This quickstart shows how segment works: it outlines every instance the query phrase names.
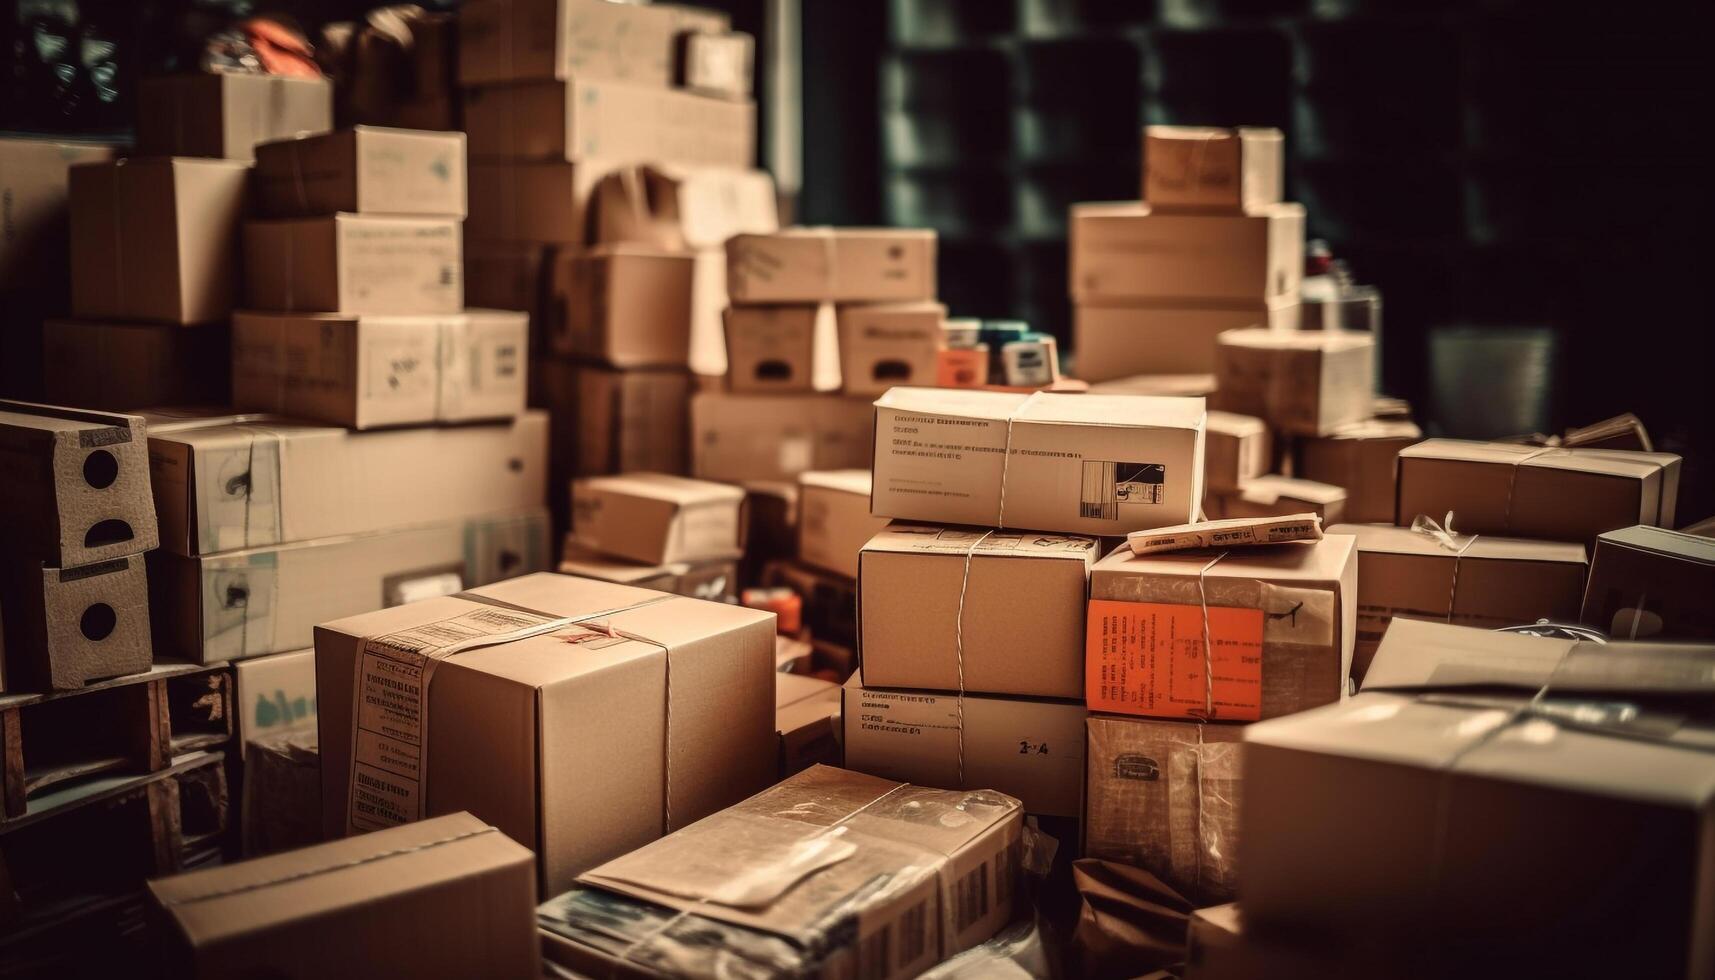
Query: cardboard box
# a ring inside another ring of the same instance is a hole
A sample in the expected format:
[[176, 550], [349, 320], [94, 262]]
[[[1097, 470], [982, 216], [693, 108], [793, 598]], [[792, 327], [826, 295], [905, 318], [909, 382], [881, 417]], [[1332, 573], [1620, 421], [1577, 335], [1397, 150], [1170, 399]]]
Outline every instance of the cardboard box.
[[550, 277], [550, 338], [555, 351], [621, 368], [654, 367], [687, 367], [690, 354], [693, 257], [630, 246], [606, 246], [586, 252], [557, 254]]
[[1288, 434], [1309, 436], [1330, 434], [1342, 426], [1370, 419], [1373, 396], [1373, 339], [1366, 334], [1313, 331], [1290, 332], [1250, 329], [1225, 332], [1217, 340], [1216, 361], [1217, 392], [1210, 398], [1211, 408], [1262, 417], [1273, 429]]
[[43, 331], [43, 358], [40, 366], [44, 397], [52, 403], [106, 411], [131, 411], [155, 406], [191, 404], [224, 404], [229, 401], [230, 329], [224, 322], [187, 327], [181, 325], [83, 320], [48, 320]]
[[574, 481], [571, 486], [573, 534], [581, 544], [607, 554], [651, 564], [726, 558], [738, 555], [742, 539], [740, 513], [744, 492], [738, 487], [658, 473], [627, 473], [622, 475], [589, 477]]
[[233, 699], [236, 717], [236, 741], [240, 758], [245, 756], [247, 743], [253, 740], [291, 731], [309, 731], [313, 735], [317, 725], [317, 705], [313, 648], [236, 661], [232, 666], [235, 687]]
[[1236, 492], [1244, 482], [1267, 475], [1272, 465], [1272, 439], [1267, 427], [1259, 418], [1220, 411], [1208, 411], [1206, 415], [1205, 492], [1217, 494]]
[[399, 974], [428, 978], [538, 976], [541, 967], [533, 911], [536, 895], [529, 850], [467, 813], [455, 814], [362, 837], [151, 881], [149, 891], [171, 938], [170, 972], [202, 978], [242, 978], [263, 963], [283, 976], [353, 976]]
[[841, 704], [841, 689], [838, 684], [812, 677], [780, 673], [776, 677], [776, 727], [780, 745], [780, 765], [777, 778], [784, 779], [815, 765], [834, 765], [840, 761], [841, 749], [838, 734]]
[[1186, 523], [1194, 519], [1203, 495], [1204, 409], [1202, 400], [1042, 393], [1030, 394], [944, 389], [894, 388], [876, 401], [873, 513], [900, 519], [1105, 535]]
[[230, 72], [208, 72], [147, 78], [139, 82], [135, 152], [140, 156], [172, 156], [220, 158], [251, 163], [256, 144], [301, 134], [327, 133], [333, 126], [333, 83], [330, 79]]
[[778, 559], [795, 559], [799, 552], [799, 485], [794, 482], [768, 481], [752, 481], [742, 484], [746, 492], [745, 512], [746, 534], [744, 551], [747, 564], [758, 566], [765, 562]]
[[0, 566], [1, 651], [7, 661], [0, 673], [10, 691], [75, 689], [100, 679], [149, 670], [151, 665], [150, 614], [143, 556], [130, 555], [65, 569], [12, 559]]
[[1257, 306], [1279, 297], [1296, 297], [1302, 279], [1305, 211], [1300, 204], [1277, 204], [1241, 214], [1156, 213], [1140, 202], [1073, 204], [1069, 234], [1071, 295], [1076, 303], [1140, 303]]
[[[469, 807], [536, 851], [544, 892], [564, 890], [577, 874], [726, 807], [767, 784], [775, 768], [773, 617], [763, 612], [551, 573], [528, 576], [501, 584], [326, 623], [315, 631], [323, 771], [324, 826], [335, 835]], [[405, 692], [390, 699], [385, 722], [356, 698], [354, 685], [385, 686], [390, 659], [372, 641], [382, 637], [394, 648], [407, 643], [417, 666], [434, 663], [431, 703]], [[411, 762], [409, 771], [375, 767], [370, 731], [383, 722], [423, 733], [417, 746], [397, 744], [395, 760]], [[355, 722], [359, 791], [350, 810]], [[466, 640], [462, 653], [444, 646], [455, 639]]]
[[1277, 129], [1254, 127], [1227, 128], [1154, 125], [1144, 127], [1142, 199], [1154, 211], [1244, 212], [1279, 204], [1282, 200], [1284, 135]]
[[789, 228], [770, 234], [739, 234], [726, 241], [728, 292], [733, 303], [906, 302], [933, 300], [936, 286], [936, 232], [928, 229], [888, 228]]
[[179, 158], [133, 158], [73, 166], [70, 172], [72, 313], [83, 319], [129, 319], [188, 324], [223, 321], [234, 308], [239, 274], [239, 232], [246, 204], [249, 166], [232, 161]]
[[528, 243], [475, 245], [467, 243], [464, 253], [465, 300], [469, 307], [521, 311], [529, 318], [530, 351], [533, 355], [547, 350], [547, 274], [552, 267], [554, 247]]
[[[1213, 373], [1216, 361], [1216, 338], [1225, 331], [1250, 328], [1296, 329], [1300, 304], [1291, 295], [1266, 305], [1231, 307], [1160, 306], [1080, 303], [1074, 307], [1073, 334], [1078, 376], [1093, 382], [1103, 382], [1143, 374], [1186, 374]], [[1178, 394], [1174, 392], [1135, 392], [1140, 393]]]
[[742, 32], [696, 33], [681, 34], [678, 39], [678, 68], [675, 78], [681, 87], [700, 94], [733, 99], [748, 99], [752, 94], [755, 40], [752, 35]]
[[252, 857], [322, 844], [319, 759], [315, 727], [304, 729], [287, 729], [270, 734], [243, 745], [242, 797], [239, 809], [242, 854]]
[[444, 316], [400, 316], [301, 313], [281, 314], [242, 312], [233, 317], [233, 401], [240, 410], [269, 412], [358, 429], [514, 417], [524, 410], [527, 320], [521, 312], [468, 310]]
[[869, 506], [871, 475], [867, 469], [805, 472], [799, 476], [798, 511], [798, 555], [801, 560], [851, 578], [858, 577], [859, 553], [870, 540], [888, 525], [888, 518], [871, 516]]
[[620, 82], [580, 79], [566, 82], [532, 81], [464, 89], [464, 119], [472, 157], [578, 161], [592, 159], [654, 162], [668, 165], [750, 168], [756, 164], [756, 108], [754, 102], [705, 97], [687, 92]]
[[1144, 374], [1091, 384], [1090, 392], [1101, 394], [1123, 394], [1165, 397], [1201, 397], [1206, 398], [1216, 390], [1213, 374]]
[[491, 424], [359, 432], [265, 416], [206, 415], [150, 416], [150, 477], [163, 550], [189, 556], [400, 528], [457, 519], [472, 514], [539, 506], [546, 496], [548, 425], [546, 413], [530, 410], [509, 421]]
[[590, 196], [590, 240], [596, 244], [641, 244], [669, 250], [723, 250], [727, 239], [738, 234], [775, 232], [779, 227], [775, 183], [767, 171], [708, 167], [678, 167], [656, 164], [629, 164], [608, 169]]
[[0, 523], [0, 539], [12, 564], [27, 561], [69, 568], [141, 553], [158, 546], [158, 525], [150, 497], [145, 421], [136, 416], [107, 414], [0, 400], [0, 511], [8, 515]]
[[320, 217], [248, 222], [245, 227], [245, 303], [254, 310], [396, 315], [458, 313], [464, 306], [462, 240], [459, 219], [404, 217], [344, 213]]
[[1241, 738], [1245, 726], [1093, 715], [1087, 718], [1087, 784], [1084, 808], [1085, 856], [1142, 867], [1196, 902], [1216, 901], [1233, 896], [1237, 881], [1236, 842], [1242, 793]]
[[1377, 419], [1343, 426], [1327, 436], [1302, 438], [1294, 441], [1294, 474], [1303, 478], [1344, 488], [1346, 492], [1345, 520], [1355, 523], [1391, 523], [1394, 518], [1397, 455], [1401, 450], [1422, 440], [1421, 429], [1409, 420], [1385, 420]]
[[893, 523], [869, 541], [858, 556], [860, 651], [867, 681], [874, 686], [1080, 699], [1084, 696], [1083, 628], [1090, 570], [1098, 556], [1099, 542], [1089, 537], [988, 532], [981, 529]]
[[[985, 940], [1010, 918], [1016, 897], [1022, 815], [1017, 801], [991, 791], [959, 793], [901, 784], [818, 765], [688, 830], [595, 869], [580, 879], [581, 888], [545, 903], [538, 911], [546, 958], [580, 975], [611, 976], [632, 972], [629, 963], [670, 961], [687, 975], [708, 976], [725, 970], [800, 976], [861, 976], [887, 980], [916, 976], [932, 965]], [[715, 898], [734, 880], [761, 880], [752, 898], [742, 907]], [[784, 863], [787, 856], [822, 853], [837, 834], [841, 857], [795, 866]], [[701, 940], [688, 944], [666, 927], [683, 919]]]
[[1309, 513], [1315, 513], [1325, 525], [1345, 520], [1346, 492], [1340, 487], [1305, 479], [1267, 474], [1241, 482], [1240, 488], [1230, 492], [1211, 494], [1204, 502], [1205, 513], [1211, 519], [1230, 519], [1287, 516]]
[[1705, 709], [1711, 696], [1712, 648], [1586, 643], [1399, 620], [1392, 625], [1360, 693], [1346, 702], [1247, 727], [1239, 857], [1246, 915], [1257, 923], [1376, 943], [1423, 966], [1423, 975], [1454, 975], [1474, 962], [1496, 975], [1703, 975], [1714, 964], [1715, 872], [1709, 830], [1715, 806]]
[[737, 558], [726, 557], [690, 562], [673, 562], [662, 564], [645, 564], [615, 557], [580, 546], [569, 533], [562, 547], [562, 556], [557, 570], [562, 574], [573, 575], [711, 601], [736, 601], [739, 580]]
[[472, 159], [469, 166], [471, 178], [469, 216], [464, 229], [468, 243], [513, 244], [524, 242], [582, 247], [587, 237], [586, 211], [592, 190], [603, 173], [615, 165], [593, 160], [580, 161]]
[[1574, 623], [1584, 587], [1586, 560], [1583, 544], [1452, 534], [1445, 537], [1387, 525], [1337, 524], [1326, 528], [1329, 533], [1355, 535], [1358, 555], [1358, 632], [1352, 668], [1353, 679], [1362, 681], [1390, 623], [1396, 618], [1433, 620], [1488, 630], [1543, 621]]
[[1597, 538], [1579, 620], [1619, 639], [1692, 639], [1715, 640], [1715, 582], [1715, 540], [1653, 527], [1639, 526], [1604, 533]]
[[154, 615], [154, 643], [161, 655], [198, 663], [215, 663], [306, 648], [313, 643], [312, 631], [319, 623], [367, 611], [546, 569], [549, 564], [547, 515], [540, 507], [526, 511], [466, 518], [410, 528], [273, 545], [192, 557], [155, 552], [150, 559], [149, 585]]
[[692, 472], [697, 478], [729, 482], [756, 480], [792, 481], [805, 471], [862, 468], [869, 463], [875, 414], [867, 401], [824, 394], [798, 395], [751, 395], [705, 392], [691, 398]]
[[358, 125], [336, 132], [265, 143], [256, 148], [255, 180], [258, 211], [268, 217], [318, 216], [342, 212], [371, 214], [465, 216], [467, 211], [466, 141], [462, 132], [434, 132]]
[[1092, 568], [1086, 644], [1086, 694], [1091, 710], [1154, 717], [1246, 722], [1296, 712], [1345, 698], [1356, 634], [1358, 565], [1354, 537], [1327, 535], [1319, 540], [1211, 553], [1201, 551], [1137, 555], [1122, 547], [1101, 560]]
[[569, 477], [643, 471], [685, 474], [688, 468], [687, 428], [690, 375], [678, 370], [619, 370], [547, 359], [538, 362], [541, 401], [549, 407], [554, 440], [552, 482], [562, 486]]
[[820, 335], [833, 320], [833, 308], [829, 305], [796, 304], [772, 306], [732, 306], [723, 310], [728, 389], [736, 393], [805, 392], [838, 388], [837, 380], [826, 376], [831, 372], [817, 370]]
[[837, 308], [842, 384], [846, 394], [876, 396], [897, 385], [934, 386], [938, 367], [938, 354], [945, 346], [945, 306], [939, 303], [848, 304]]
[[674, 41], [681, 32], [721, 33], [731, 24], [727, 14], [695, 7], [675, 5], [615, 5], [602, 0], [473, 0], [460, 9], [458, 20], [458, 78], [466, 86], [518, 79], [612, 79], [665, 88], [674, 82]]
[[1670, 527], [1674, 525], [1681, 458], [1673, 454], [1533, 447], [1502, 443], [1431, 439], [1399, 451], [1396, 522], [1407, 526], [1417, 514], [1439, 517], [1452, 511], [1459, 531], [1474, 534], [1489, 534], [1591, 543], [1602, 533], [1639, 524]]
[[41, 289], [47, 284], [57, 284], [57, 302], [66, 303], [68, 274], [65, 262], [69, 241], [68, 192], [70, 166], [75, 164], [110, 160], [114, 148], [101, 144], [26, 138], [4, 138], [0, 140], [0, 199], [5, 201], [4, 221], [0, 221], [0, 289]]

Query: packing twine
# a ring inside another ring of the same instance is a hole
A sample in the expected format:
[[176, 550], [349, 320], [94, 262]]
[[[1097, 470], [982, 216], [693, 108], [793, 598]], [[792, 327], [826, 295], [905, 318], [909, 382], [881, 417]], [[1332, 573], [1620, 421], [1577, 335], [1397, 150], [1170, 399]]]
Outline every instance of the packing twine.
[[1465, 552], [1479, 539], [1479, 535], [1471, 535], [1462, 546], [1457, 543], [1457, 535], [1454, 529], [1454, 512], [1448, 511], [1440, 524], [1432, 518], [1421, 514], [1414, 518], [1410, 530], [1434, 538], [1442, 548], [1454, 552], [1454, 562], [1445, 622], [1452, 624], [1454, 616], [1460, 569]]
[[999, 491], [999, 506], [997, 518], [997, 527], [1005, 529], [1004, 517], [1006, 498], [1007, 480], [1009, 468], [1015, 418], [1015, 414], [1009, 416], [1006, 421], [1007, 425], [1005, 443], [1003, 453], [1003, 463]]
[[1536, 450], [1519, 459], [1512, 467], [1503, 516], [1503, 526], [1509, 533], [1512, 529], [1510, 518], [1516, 487], [1520, 472], [1524, 466], [1537, 457], [1557, 451], [1557, 447], [1544, 447]]
[[351, 860], [293, 872], [276, 877], [215, 890], [164, 902], [170, 906], [176, 907], [258, 891], [275, 886], [339, 871], [359, 867], [379, 861], [432, 849], [443, 845], [498, 832], [493, 826], [484, 826], [477, 829], [443, 837], [412, 846], [391, 849]]
[[[1197, 581], [1201, 611], [1203, 640], [1205, 656], [1204, 672], [1205, 688], [1205, 714], [1201, 721], [1212, 719], [1214, 715], [1212, 686], [1213, 682], [1213, 667], [1212, 636], [1210, 624], [1206, 591], [1206, 575], [1216, 564], [1227, 556], [1228, 552], [1222, 551], [1199, 569]], [[1199, 726], [1199, 745], [1201, 745], [1201, 731]]]
[[958, 787], [964, 789], [965, 746], [964, 741], [964, 702], [966, 691], [964, 668], [963, 615], [973, 556], [979, 546], [993, 534], [995, 530], [987, 530], [966, 549], [955, 623], [956, 629], [955, 649], [958, 685], [957, 696], [957, 732], [958, 736], [957, 759]]

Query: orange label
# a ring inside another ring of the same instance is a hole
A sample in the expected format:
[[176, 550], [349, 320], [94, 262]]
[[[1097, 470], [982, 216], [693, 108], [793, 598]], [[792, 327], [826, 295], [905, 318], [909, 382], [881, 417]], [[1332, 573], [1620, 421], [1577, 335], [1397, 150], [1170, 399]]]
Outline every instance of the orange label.
[[[1190, 605], [1093, 600], [1089, 602], [1086, 636], [1086, 697], [1090, 710], [1156, 717], [1222, 720], [1259, 720], [1261, 711], [1263, 612], [1256, 608], [1208, 607], [1209, 643], [1204, 641], [1204, 608]], [[1212, 651], [1212, 669], [1206, 667], [1206, 651]]]

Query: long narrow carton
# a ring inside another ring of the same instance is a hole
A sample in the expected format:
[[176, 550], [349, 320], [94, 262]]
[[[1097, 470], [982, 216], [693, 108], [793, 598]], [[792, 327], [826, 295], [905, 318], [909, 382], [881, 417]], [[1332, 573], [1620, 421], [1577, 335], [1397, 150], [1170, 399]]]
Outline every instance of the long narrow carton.
[[833, 319], [833, 308], [826, 304], [791, 304], [785, 305], [727, 307], [722, 313], [728, 366], [727, 387], [735, 393], [804, 393], [835, 388], [838, 383], [825, 376], [831, 372], [819, 371], [818, 352], [824, 325]]
[[248, 222], [245, 227], [245, 304], [254, 310], [397, 315], [458, 313], [464, 306], [461, 222], [456, 218], [341, 213], [314, 217]]
[[1294, 474], [1299, 477], [1344, 488], [1346, 492], [1345, 520], [1357, 523], [1391, 523], [1394, 518], [1397, 458], [1400, 451], [1422, 440], [1421, 429], [1407, 419], [1375, 419], [1342, 426], [1326, 436], [1300, 438], [1294, 442]]
[[0, 288], [41, 287], [45, 283], [57, 283], [63, 303], [69, 230], [68, 205], [69, 169], [75, 164], [110, 160], [115, 150], [110, 146], [94, 143], [26, 138], [0, 138], [0, 198], [6, 202], [6, 220], [0, 224]]
[[864, 544], [858, 558], [860, 653], [867, 682], [873, 686], [1075, 699], [1084, 698], [1083, 629], [1090, 571], [1098, 556], [1099, 542], [1091, 537], [994, 531], [895, 522]]
[[471, 157], [577, 161], [595, 159], [654, 162], [671, 165], [747, 168], [755, 166], [756, 103], [712, 98], [681, 91], [627, 83], [580, 79], [566, 82], [520, 82], [464, 90], [464, 119]]
[[1218, 494], [1237, 491], [1244, 482], [1267, 475], [1272, 464], [1272, 442], [1269, 430], [1262, 420], [1254, 417], [1219, 411], [1209, 411], [1206, 416], [1205, 491]]
[[731, 25], [727, 14], [696, 7], [664, 4], [616, 5], [603, 0], [472, 0], [460, 8], [458, 20], [458, 79], [466, 86], [522, 79], [612, 79], [665, 88], [673, 83], [675, 40], [680, 33], [722, 33]]
[[358, 126], [331, 133], [303, 136], [261, 144], [256, 148], [255, 181], [258, 212], [269, 217], [317, 216], [343, 212], [353, 213], [465, 217], [467, 209], [466, 142], [463, 132], [435, 132], [367, 126]]
[[538, 977], [541, 958], [531, 913], [536, 897], [529, 850], [467, 813], [454, 813], [428, 822], [149, 882], [149, 891], [171, 937], [170, 973], [207, 979], [249, 977], [263, 964], [277, 976], [407, 976], [429, 978]]
[[230, 329], [224, 322], [193, 326], [128, 321], [52, 320], [44, 324], [41, 369], [43, 397], [53, 403], [107, 411], [130, 411], [164, 405], [221, 404], [229, 403]]
[[581, 546], [569, 533], [562, 545], [561, 559], [557, 569], [560, 573], [713, 601], [736, 601], [739, 580], [738, 559], [732, 556], [689, 562], [673, 562], [662, 564], [644, 564], [597, 552]]
[[1018, 801], [993, 790], [954, 792], [893, 782], [819, 765], [675, 835], [594, 869], [580, 878], [582, 888], [547, 902], [537, 911], [547, 958], [579, 973], [596, 976], [634, 975], [629, 963], [670, 963], [685, 976], [708, 976], [722, 972], [819, 977], [859, 976], [887, 980], [916, 976], [937, 962], [984, 941], [1009, 920], [1018, 894], [1022, 813]]
[[866, 544], [889, 523], [887, 519], [872, 516], [869, 509], [871, 474], [866, 468], [807, 472], [798, 477], [798, 557], [803, 561], [852, 578], [858, 578], [859, 554]]
[[1227, 128], [1153, 125], [1144, 129], [1142, 199], [1155, 211], [1242, 212], [1281, 203], [1283, 182], [1283, 135], [1278, 129], [1255, 127]]
[[1314, 512], [1325, 524], [1345, 520], [1346, 491], [1340, 487], [1307, 479], [1266, 474], [1243, 481], [1232, 491], [1211, 494], [1204, 502], [1206, 515], [1211, 519], [1233, 519], [1288, 516]]
[[1086, 696], [1092, 710], [1154, 717], [1246, 722], [1288, 714], [1344, 698], [1356, 636], [1358, 567], [1353, 537], [1327, 534], [1319, 540], [1222, 551], [1191, 551], [1138, 556], [1121, 547], [1092, 568], [1086, 646]]
[[1478, 962], [1491, 975], [1707, 976], [1715, 967], [1715, 836], [1715, 767], [1707, 709], [1715, 691], [1715, 648], [1656, 644], [1599, 645], [1398, 619], [1391, 627], [1359, 694], [1343, 703], [1247, 727], [1240, 841], [1241, 901], [1255, 923], [1385, 948], [1393, 959], [1419, 964], [1418, 976], [1447, 976]]
[[1587, 587], [1583, 595], [1579, 621], [1621, 639], [1715, 639], [1715, 539], [1651, 527], [1637, 526], [1604, 533], [1597, 538]]
[[1079, 377], [1096, 383], [1142, 374], [1180, 374], [1211, 373], [1215, 370], [1217, 337], [1227, 331], [1246, 328], [1297, 329], [1299, 306], [1296, 296], [1287, 296], [1263, 305], [1242, 306], [1170, 306], [1079, 303], [1074, 310], [1073, 333]]
[[1316, 331], [1281, 331], [1249, 329], [1224, 332], [1217, 340], [1215, 373], [1218, 391], [1209, 399], [1212, 408], [1263, 418], [1275, 430], [1288, 434], [1309, 436], [1330, 434], [1339, 428], [1371, 417], [1374, 394], [1372, 337], [1365, 334]]
[[944, 348], [945, 306], [937, 302], [849, 304], [839, 306], [837, 317], [840, 352], [842, 390], [851, 395], [876, 396], [897, 385], [934, 385], [940, 351]]
[[769, 234], [741, 234], [729, 239], [726, 244], [729, 295], [734, 303], [908, 302], [933, 300], [936, 290], [936, 234], [933, 230], [898, 228], [792, 228]]
[[1027, 394], [944, 389], [894, 388], [876, 401], [873, 513], [900, 519], [1103, 535], [1181, 524], [1194, 520], [1203, 495], [1204, 411], [1203, 400], [1043, 393]]
[[0, 522], [0, 540], [12, 559], [27, 558], [50, 566], [72, 567], [141, 553], [158, 546], [158, 523], [150, 501], [147, 428], [143, 418], [0, 400], [0, 510], [8, 516]]
[[732, 804], [769, 783], [775, 769], [773, 616], [758, 611], [566, 576], [543, 574], [327, 623], [315, 630], [325, 829], [331, 834], [368, 830], [467, 808], [536, 851], [543, 891], [556, 894], [571, 886], [576, 875]]
[[1274, 299], [1296, 296], [1302, 279], [1305, 211], [1299, 204], [1276, 204], [1240, 214], [1156, 213], [1143, 203], [1080, 203], [1072, 206], [1070, 225], [1070, 291], [1076, 303], [1160, 303], [1164, 305], [1263, 305]]
[[138, 155], [224, 158], [249, 164], [257, 144], [303, 133], [323, 133], [333, 128], [333, 81], [323, 78], [307, 79], [260, 73], [208, 72], [143, 79], [138, 86], [136, 149]]
[[621, 368], [656, 367], [687, 367], [690, 358], [693, 256], [630, 246], [604, 246], [584, 252], [565, 252], [555, 257], [549, 281], [550, 339], [560, 353]]
[[840, 761], [841, 749], [839, 730], [841, 703], [841, 687], [831, 682], [812, 677], [779, 672], [775, 677], [776, 693], [775, 723], [780, 744], [780, 766], [777, 778], [784, 779], [817, 764], [833, 765]]
[[100, 679], [149, 670], [151, 664], [150, 613], [143, 555], [131, 555], [64, 569], [10, 560], [0, 570], [0, 650], [8, 661], [0, 672], [8, 690], [71, 690]]
[[746, 395], [704, 391], [691, 399], [692, 474], [701, 479], [734, 482], [757, 480], [794, 481], [806, 471], [858, 468], [869, 465], [875, 413], [866, 400], [823, 394], [795, 395]]
[[739, 555], [742, 538], [740, 512], [745, 493], [738, 487], [666, 474], [645, 472], [578, 479], [571, 484], [572, 533], [581, 545], [622, 558], [650, 564], [729, 558]]

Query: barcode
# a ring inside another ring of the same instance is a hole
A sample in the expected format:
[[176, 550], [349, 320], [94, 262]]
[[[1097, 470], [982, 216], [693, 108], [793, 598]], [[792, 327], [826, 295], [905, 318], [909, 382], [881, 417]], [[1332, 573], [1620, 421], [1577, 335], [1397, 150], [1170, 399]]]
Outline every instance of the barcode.
[[1105, 520], [1119, 520], [1119, 504], [1161, 504], [1165, 495], [1165, 465], [1157, 463], [1085, 460], [1082, 464], [1082, 479], [1079, 511], [1082, 518]]
[[988, 876], [989, 865], [985, 862], [959, 880], [954, 891], [955, 905], [954, 905], [956, 932], [961, 932], [986, 916], [990, 908], [990, 892]]
[[[891, 922], [861, 941], [859, 956], [859, 976], [868, 980], [878, 980], [899, 972], [923, 956], [927, 949], [928, 900], [924, 900], [909, 908]], [[896, 949], [897, 959], [893, 958]]]
[[1111, 462], [1095, 461], [1084, 461], [1080, 505], [1080, 517], [1085, 519], [1118, 520], [1118, 501], [1114, 491], [1115, 464]]
[[1021, 845], [1016, 842], [996, 854], [994, 861], [995, 869], [995, 880], [996, 906], [1004, 909], [1010, 907], [1016, 872], [1017, 850]]

